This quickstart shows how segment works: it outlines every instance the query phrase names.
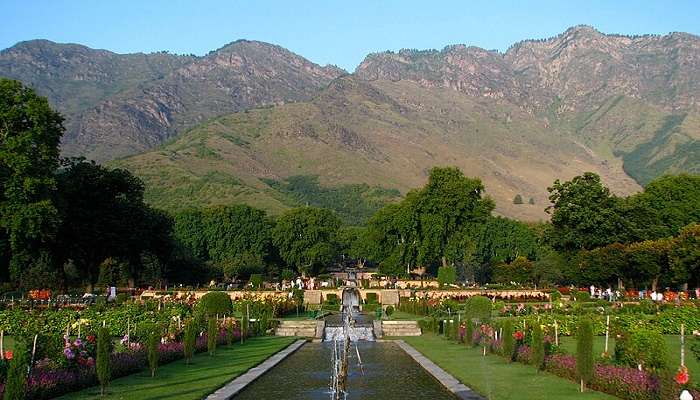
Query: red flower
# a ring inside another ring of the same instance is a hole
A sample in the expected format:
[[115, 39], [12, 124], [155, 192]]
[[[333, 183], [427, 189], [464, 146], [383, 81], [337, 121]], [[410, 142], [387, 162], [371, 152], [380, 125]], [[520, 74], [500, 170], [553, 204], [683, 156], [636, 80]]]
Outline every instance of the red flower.
[[520, 341], [524, 339], [524, 333], [521, 331], [517, 331], [513, 333], [513, 337], [517, 340]]
[[95, 337], [94, 335], [89, 335], [88, 334], [87, 339], [89, 342], [94, 343], [96, 338]]
[[681, 366], [678, 371], [674, 378], [676, 382], [680, 385], [684, 385], [688, 383], [689, 381], [689, 373], [687, 367], [683, 366]]
[[8, 360], [12, 360], [13, 358], [13, 352], [10, 350], [6, 350], [4, 353], [4, 359]]

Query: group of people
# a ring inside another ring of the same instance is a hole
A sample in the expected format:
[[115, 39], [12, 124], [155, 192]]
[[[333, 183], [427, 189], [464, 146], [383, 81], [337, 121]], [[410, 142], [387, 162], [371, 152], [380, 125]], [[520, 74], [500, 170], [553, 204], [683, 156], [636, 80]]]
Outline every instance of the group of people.
[[621, 297], [621, 294], [619, 290], [614, 291], [609, 287], [604, 290], [601, 288], [597, 288], [592, 284], [589, 289], [591, 298], [596, 299], [603, 299], [609, 301], [615, 301]]

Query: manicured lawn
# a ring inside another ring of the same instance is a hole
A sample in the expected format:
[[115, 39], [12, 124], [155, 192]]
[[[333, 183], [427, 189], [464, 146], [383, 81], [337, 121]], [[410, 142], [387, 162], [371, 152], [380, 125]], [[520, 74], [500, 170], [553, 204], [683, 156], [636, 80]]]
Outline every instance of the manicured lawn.
[[186, 365], [184, 359], [162, 366], [157, 370], [155, 378], [151, 378], [149, 372], [145, 371], [115, 380], [110, 385], [107, 396], [99, 397], [99, 388], [95, 387], [61, 397], [60, 399], [133, 399], [137, 400], [158, 399], [200, 399], [216, 390], [225, 384], [289, 345], [297, 339], [292, 337], [262, 337], [250, 339], [243, 344], [237, 344], [218, 348], [216, 355], [211, 357], [204, 352], [194, 357], [190, 365]]
[[538, 372], [533, 367], [517, 363], [507, 363], [501, 358], [495, 355], [482, 356], [480, 349], [471, 348], [446, 340], [442, 337], [431, 334], [425, 334], [418, 337], [405, 337], [405, 341], [466, 385], [491, 400], [530, 400], [553, 399], [561, 400], [572, 399], [616, 399], [611, 396], [597, 392], [580, 393], [577, 384], [548, 373]]
[[[674, 370], [680, 365], [680, 336], [676, 335], [665, 335], [668, 358], [668, 366]], [[700, 363], [690, 349], [695, 340], [692, 336], [686, 336], [686, 365], [690, 371], [690, 375], [695, 377], [700, 376]], [[573, 337], [560, 337], [560, 344], [564, 351], [574, 354], [576, 350], [576, 339]], [[594, 354], [599, 355], [603, 353], [605, 340], [604, 336], [594, 337]], [[613, 355], [615, 343], [614, 338], [610, 338], [609, 345], [609, 353]]]

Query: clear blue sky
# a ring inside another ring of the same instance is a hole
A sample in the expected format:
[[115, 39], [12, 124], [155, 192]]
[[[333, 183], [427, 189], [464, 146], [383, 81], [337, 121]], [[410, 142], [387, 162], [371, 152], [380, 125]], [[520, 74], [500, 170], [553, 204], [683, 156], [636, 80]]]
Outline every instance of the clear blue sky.
[[72, 42], [122, 53], [166, 50], [177, 53], [190, 53], [201, 55], [237, 39], [261, 40], [281, 45], [320, 64], [332, 63], [351, 71], [370, 52], [408, 48], [441, 48], [449, 44], [460, 43], [501, 50], [522, 39], [551, 37], [576, 24], [589, 24], [606, 33], [640, 34], [679, 31], [700, 34], [700, 4], [697, 0], [649, 1], [642, 0], [470, 1], [405, 0], [401, 1], [359, 0], [352, 1], [292, 0], [287, 1], [129, 0], [2, 0], [2, 23], [0, 27], [0, 48], [9, 47], [20, 41], [39, 38], [62, 42]]

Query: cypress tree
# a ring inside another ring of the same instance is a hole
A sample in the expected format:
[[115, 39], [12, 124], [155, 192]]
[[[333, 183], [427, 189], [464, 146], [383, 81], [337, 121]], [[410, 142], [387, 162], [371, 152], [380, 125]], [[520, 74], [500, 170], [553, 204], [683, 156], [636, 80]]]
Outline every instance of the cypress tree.
[[229, 319], [226, 325], [226, 331], [227, 345], [232, 345], [235, 339], [235, 327], [232, 319]]
[[7, 373], [7, 379], [3, 399], [6, 400], [23, 400], [25, 397], [27, 376], [28, 358], [26, 345], [22, 342], [17, 342], [14, 352], [12, 361], [10, 361]]
[[207, 340], [207, 344], [209, 355], [212, 356], [215, 354], [217, 341], [217, 322], [215, 317], [210, 317], [208, 321]]
[[183, 351], [186, 362], [188, 364], [190, 363], [195, 351], [196, 337], [196, 325], [194, 320], [190, 319], [186, 324], [185, 327], [183, 345]]
[[101, 395], [104, 395], [106, 387], [109, 385], [111, 378], [110, 358], [111, 348], [111, 337], [109, 331], [106, 327], [101, 327], [98, 332], [96, 355], [96, 370], [101, 389]]
[[465, 333], [465, 342], [467, 346], [472, 346], [473, 344], [473, 339], [474, 325], [471, 319], [467, 319]]
[[158, 366], [159, 356], [159, 348], [160, 336], [156, 329], [149, 335], [147, 344], [148, 348], [148, 358], [149, 368], [151, 373], [151, 377], [154, 377], [156, 370]]
[[531, 364], [536, 367], [538, 371], [544, 369], [544, 360], [545, 356], [544, 341], [543, 332], [539, 323], [535, 323], [532, 330], [532, 343]]
[[248, 336], [248, 332], [249, 322], [248, 317], [244, 314], [241, 319], [241, 343], [243, 343], [247, 337]]
[[512, 362], [515, 352], [512, 320], [506, 320], [503, 327], [502, 346], [503, 344], [503, 355], [508, 362]]
[[582, 318], [578, 325], [577, 340], [577, 354], [576, 358], [577, 376], [580, 380], [580, 388], [582, 393], [585, 389], [585, 385], [589, 383], [593, 376], [594, 370], [593, 343], [593, 331], [591, 322], [588, 319]]

